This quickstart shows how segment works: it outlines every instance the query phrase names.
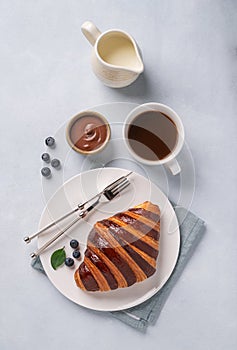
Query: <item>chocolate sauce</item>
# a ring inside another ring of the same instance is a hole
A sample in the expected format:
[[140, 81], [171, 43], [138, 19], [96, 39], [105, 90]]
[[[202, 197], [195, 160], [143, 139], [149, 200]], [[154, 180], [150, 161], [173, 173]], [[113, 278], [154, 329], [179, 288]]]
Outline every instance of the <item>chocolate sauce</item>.
[[134, 273], [130, 267], [128, 263], [107, 240], [106, 238], [101, 236], [95, 229], [92, 229], [92, 230], [89, 235], [88, 241], [90, 242], [98, 248], [102, 253], [106, 255], [109, 259], [119, 270], [123, 275], [127, 282], [128, 286], [133, 285], [136, 281], [136, 277]]
[[[109, 230], [114, 232], [120, 237], [130, 244], [136, 247], [147, 254], [148, 255], [153, 258], [156, 258], [158, 254], [158, 251], [145, 242], [141, 240], [136, 236], [122, 227], [112, 221], [107, 219], [108, 220], [103, 220], [103, 224], [107, 227], [110, 229]], [[152, 236], [156, 241], [159, 237], [159, 232], [156, 231], [155, 235]], [[150, 232], [148, 231], [143, 233], [145, 235]], [[134, 225], [131, 227], [135, 228]]]
[[176, 126], [172, 120], [166, 115], [158, 111], [153, 110], [142, 113], [135, 118], [132, 123], [129, 127], [128, 132], [128, 140], [131, 147], [136, 154], [141, 157], [148, 160], [154, 161], [161, 160], [168, 156], [176, 146], [177, 138], [178, 134]]
[[85, 256], [89, 258], [92, 262], [99, 270], [104, 276], [107, 281], [109, 285], [111, 290], [116, 289], [118, 288], [118, 284], [117, 281], [114, 276], [111, 272], [107, 265], [101, 260], [101, 258], [88, 248], [87, 247], [85, 254]]
[[101, 147], [104, 143], [106, 141], [108, 132], [107, 127], [103, 120], [96, 116], [92, 115], [87, 115], [81, 117], [75, 121], [71, 128], [70, 133], [70, 137], [73, 144], [79, 149], [83, 151], [89, 152], [97, 149]]

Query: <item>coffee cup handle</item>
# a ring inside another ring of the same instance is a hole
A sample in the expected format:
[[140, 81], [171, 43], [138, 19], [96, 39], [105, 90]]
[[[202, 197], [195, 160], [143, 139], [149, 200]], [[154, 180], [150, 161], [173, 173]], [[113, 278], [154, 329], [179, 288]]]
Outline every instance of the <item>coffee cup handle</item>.
[[81, 27], [82, 32], [87, 39], [90, 43], [93, 47], [94, 46], [97, 39], [101, 34], [100, 30], [94, 25], [95, 24], [89, 21], [87, 21], [83, 23]]
[[165, 164], [168, 169], [170, 170], [173, 175], [176, 175], [181, 172], [181, 169], [177, 160], [175, 158], [173, 159], [166, 164]]

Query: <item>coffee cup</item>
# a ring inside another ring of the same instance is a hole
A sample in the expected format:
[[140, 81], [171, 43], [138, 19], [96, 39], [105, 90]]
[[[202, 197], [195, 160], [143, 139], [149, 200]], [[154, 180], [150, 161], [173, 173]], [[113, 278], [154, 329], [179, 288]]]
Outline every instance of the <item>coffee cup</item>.
[[184, 141], [184, 128], [181, 119], [175, 111], [166, 105], [159, 103], [147, 103], [140, 105], [131, 111], [126, 118], [123, 129], [123, 134], [125, 143], [130, 154], [138, 161], [146, 165], [165, 165], [170, 170], [173, 175], [180, 173], [181, 169], [179, 164], [176, 158], [182, 148]]

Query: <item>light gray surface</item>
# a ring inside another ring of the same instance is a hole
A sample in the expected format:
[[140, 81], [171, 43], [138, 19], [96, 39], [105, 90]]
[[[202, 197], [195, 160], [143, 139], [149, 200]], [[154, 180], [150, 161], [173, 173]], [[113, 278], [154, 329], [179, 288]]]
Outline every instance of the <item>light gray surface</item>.
[[[237, 345], [236, 326], [237, 299], [236, 246], [236, 164], [235, 160], [237, 123], [236, 119], [237, 101], [237, 4], [235, 0], [130, 1], [6, 1], [0, 0], [0, 100], [1, 130], [0, 144], [1, 160], [1, 232], [1, 292], [0, 349], [61, 349], [78, 347], [104, 349], [149, 349], [153, 348], [166, 349], [235, 349]], [[39, 171], [41, 164], [39, 157], [43, 150], [43, 140], [75, 113], [91, 106], [116, 101], [125, 101], [139, 103], [154, 101], [166, 103], [175, 109], [182, 117], [196, 169], [196, 191], [191, 209], [208, 223], [206, 235], [169, 298], [156, 325], [149, 328], [146, 335], [141, 334], [115, 319], [77, 307], [58, 293], [45, 277], [30, 268], [28, 255], [33, 247], [26, 247], [21, 240], [24, 234], [35, 230], [44, 205]], [[105, 87], [94, 77], [89, 64], [90, 46], [80, 32], [80, 25], [87, 19], [94, 21], [102, 31], [114, 27], [126, 30], [134, 36], [142, 49], [146, 72], [137, 82], [125, 89], [115, 90]]]

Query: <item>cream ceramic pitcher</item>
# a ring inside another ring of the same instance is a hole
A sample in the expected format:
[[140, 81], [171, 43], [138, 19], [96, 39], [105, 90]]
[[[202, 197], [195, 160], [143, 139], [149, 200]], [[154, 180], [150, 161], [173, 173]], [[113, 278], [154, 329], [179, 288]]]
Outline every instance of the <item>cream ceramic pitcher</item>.
[[121, 30], [116, 29], [112, 29], [102, 33], [99, 30], [92, 22], [87, 21], [82, 25], [81, 30], [93, 47], [91, 61], [93, 70], [96, 76], [107, 86], [115, 88], [119, 88], [127, 86], [134, 82], [143, 71], [144, 67], [139, 51], [138, 47], [134, 39], [127, 33]]

